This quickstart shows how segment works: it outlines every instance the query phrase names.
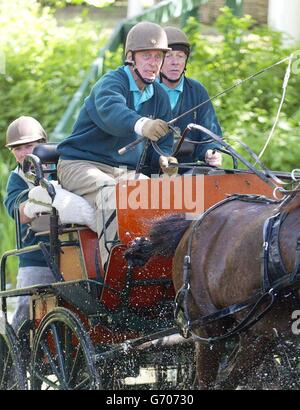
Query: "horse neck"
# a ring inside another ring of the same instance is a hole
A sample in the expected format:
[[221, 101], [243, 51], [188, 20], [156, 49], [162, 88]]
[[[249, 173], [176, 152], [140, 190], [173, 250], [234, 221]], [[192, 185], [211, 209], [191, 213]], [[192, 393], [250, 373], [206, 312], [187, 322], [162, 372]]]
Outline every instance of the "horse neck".
[[300, 208], [300, 188], [298, 185], [297, 187], [293, 193], [287, 198], [282, 203], [279, 209], [280, 209], [281, 212], [291, 213], [292, 212], [296, 209]]
[[295, 197], [290, 200], [288, 204], [280, 210], [286, 213], [286, 215], [282, 223], [280, 230], [279, 238], [280, 242], [280, 251], [287, 271], [291, 272], [294, 266], [296, 254], [296, 249], [297, 243], [300, 233], [300, 197], [299, 192]]

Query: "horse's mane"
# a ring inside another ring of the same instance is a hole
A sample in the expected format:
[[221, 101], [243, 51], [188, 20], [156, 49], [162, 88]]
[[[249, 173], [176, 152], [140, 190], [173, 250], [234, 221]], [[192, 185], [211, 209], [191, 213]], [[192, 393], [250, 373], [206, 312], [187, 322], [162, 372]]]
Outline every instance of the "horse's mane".
[[173, 255], [178, 245], [178, 244], [184, 233], [190, 224], [192, 220], [187, 220], [185, 214], [175, 214], [165, 217], [161, 218], [153, 224], [149, 233], [149, 238], [156, 250], [157, 254], [163, 255], [167, 257]]
[[136, 238], [129, 246], [124, 255], [126, 259], [136, 266], [143, 266], [153, 255], [161, 255], [165, 257], [169, 257], [173, 255], [184, 233], [192, 221], [186, 219], [185, 214], [174, 214], [156, 220], [151, 227], [148, 238], [144, 237]]

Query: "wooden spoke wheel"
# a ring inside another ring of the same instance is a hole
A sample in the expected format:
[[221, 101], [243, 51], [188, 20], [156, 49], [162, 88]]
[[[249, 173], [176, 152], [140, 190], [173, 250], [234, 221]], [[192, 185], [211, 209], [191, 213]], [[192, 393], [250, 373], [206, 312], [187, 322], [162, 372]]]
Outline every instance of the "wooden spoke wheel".
[[20, 345], [12, 327], [6, 322], [1, 330], [0, 335], [0, 390], [26, 390], [27, 388], [26, 374], [21, 357], [21, 352]]
[[89, 336], [78, 317], [72, 312], [64, 308], [56, 308], [45, 316], [40, 324], [34, 339], [31, 363], [31, 389], [35, 390], [39, 389], [74, 390], [92, 390], [100, 388], [99, 377], [95, 361], [95, 350]]

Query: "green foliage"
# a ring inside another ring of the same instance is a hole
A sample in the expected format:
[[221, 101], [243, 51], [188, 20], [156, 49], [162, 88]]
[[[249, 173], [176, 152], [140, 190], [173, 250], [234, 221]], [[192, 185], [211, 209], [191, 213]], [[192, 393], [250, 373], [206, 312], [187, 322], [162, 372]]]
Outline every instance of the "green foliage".
[[[97, 22], [93, 23], [80, 19], [65, 26], [58, 26], [55, 19], [48, 9], [44, 9], [34, 0], [16, 0], [12, 2], [5, 2], [0, 0], [0, 55], [5, 56], [5, 74], [0, 73], [0, 104], [1, 108], [0, 125], [0, 140], [1, 148], [5, 144], [5, 134], [7, 126], [12, 120], [21, 115], [29, 115], [37, 118], [48, 132], [52, 131], [65, 110], [71, 97], [80, 84], [98, 51], [103, 45], [105, 38], [100, 36], [101, 25]], [[7, 177], [10, 171], [15, 165], [11, 155], [7, 149], [2, 148], [0, 154], [0, 169], [1, 181], [0, 185], [1, 205], [3, 200]], [[2, 206], [0, 212], [0, 220], [1, 232], [13, 232], [13, 225]], [[14, 235], [7, 235], [0, 243], [0, 252], [16, 247]]]
[[123, 46], [120, 45], [115, 52], [112, 52], [108, 50], [105, 54], [104, 67], [104, 71], [106, 72], [110, 70], [116, 69], [117, 67], [122, 65], [124, 60], [123, 59]]
[[[268, 27], [255, 26], [253, 20], [249, 15], [241, 18], [233, 16], [229, 8], [225, 8], [215, 24], [218, 31], [218, 36], [202, 36], [200, 24], [194, 19], [189, 20], [186, 29], [192, 44], [192, 53], [188, 67], [187, 74], [201, 81], [207, 88], [211, 96], [215, 95], [230, 87], [238, 80], [244, 79], [286, 57], [295, 49], [283, 47], [280, 33], [272, 31]], [[243, 154], [247, 157], [246, 153], [230, 138], [234, 137], [250, 146], [252, 150], [258, 154], [262, 149], [274, 123], [282, 93], [282, 86], [287, 63], [275, 67], [248, 81], [224, 95], [214, 100], [214, 105], [225, 135], [229, 142]], [[286, 97], [275, 133], [262, 159], [271, 169], [290, 171], [293, 168], [299, 167], [299, 157], [297, 147], [300, 135], [300, 109], [299, 102], [300, 76], [292, 72], [287, 90]]]
[[[96, 56], [99, 49], [103, 44], [100, 40], [100, 26], [97, 22], [97, 30], [89, 28], [88, 24], [83, 21], [63, 27], [58, 27], [55, 19], [45, 10], [41, 10], [35, 1], [29, 1], [22, 11], [15, 13], [16, 2], [11, 6], [6, 4], [0, 12], [4, 20], [0, 27], [1, 48], [6, 57], [6, 74], [0, 77], [0, 87], [1, 91], [0, 100], [1, 105], [6, 107], [5, 112], [0, 121], [0, 133], [4, 130], [8, 122], [17, 116], [26, 112], [37, 116], [46, 129], [52, 129], [64, 111], [71, 96], [81, 82], [91, 62]], [[20, 8], [24, 1], [18, 0]], [[22, 20], [18, 16], [22, 14]]]

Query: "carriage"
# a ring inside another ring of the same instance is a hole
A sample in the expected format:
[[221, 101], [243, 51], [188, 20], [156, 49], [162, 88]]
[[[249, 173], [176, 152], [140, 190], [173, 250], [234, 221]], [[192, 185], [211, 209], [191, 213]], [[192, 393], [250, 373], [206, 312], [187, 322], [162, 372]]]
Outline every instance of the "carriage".
[[[187, 389], [192, 386], [194, 375], [194, 345], [191, 338], [183, 338], [174, 317], [175, 294], [171, 276], [172, 258], [154, 257], [145, 267], [135, 267], [128, 264], [123, 255], [133, 238], [147, 235], [151, 222], [163, 216], [176, 213], [199, 214], [232, 193], [255, 194], [272, 197], [273, 189], [252, 171], [236, 169], [224, 170], [194, 165], [194, 174], [187, 176], [178, 176], [172, 179], [161, 178], [121, 182], [116, 185], [117, 199], [118, 239], [113, 243], [106, 270], [102, 268], [96, 234], [85, 226], [74, 224], [62, 225], [54, 207], [50, 219], [49, 241], [29, 248], [23, 247], [18, 216], [16, 215], [17, 249], [5, 252], [1, 260], [1, 299], [3, 316], [0, 338], [0, 389], [130, 389], [134, 388]], [[56, 283], [11, 290], [6, 290], [6, 262], [9, 257], [37, 249], [41, 250], [56, 279]], [[24, 165], [26, 175], [37, 185], [43, 186], [53, 198], [55, 194], [44, 175], [43, 166], [47, 164], [57, 165], [56, 144], [40, 144], [32, 155], [26, 157]], [[11, 299], [22, 295], [30, 295], [30, 319], [24, 323], [16, 335], [7, 320], [7, 304]], [[133, 197], [141, 199], [138, 206], [131, 206], [129, 199]]]

